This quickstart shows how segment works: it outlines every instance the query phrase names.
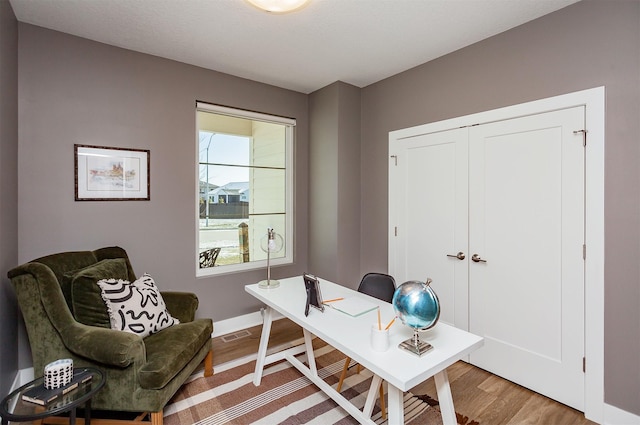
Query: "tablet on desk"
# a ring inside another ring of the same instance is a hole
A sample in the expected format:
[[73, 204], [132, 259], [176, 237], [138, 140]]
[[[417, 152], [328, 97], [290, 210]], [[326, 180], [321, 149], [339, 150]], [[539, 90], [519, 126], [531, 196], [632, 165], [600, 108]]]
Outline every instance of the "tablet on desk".
[[309, 306], [314, 307], [322, 312], [324, 311], [324, 307], [320, 290], [318, 278], [308, 273], [304, 273], [303, 276], [307, 298], [306, 297], [305, 316], [309, 316]]

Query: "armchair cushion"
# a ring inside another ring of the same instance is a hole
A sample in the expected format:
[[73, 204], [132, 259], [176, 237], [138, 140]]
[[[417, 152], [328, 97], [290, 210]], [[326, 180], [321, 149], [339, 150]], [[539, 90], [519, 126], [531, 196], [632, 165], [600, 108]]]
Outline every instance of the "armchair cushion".
[[178, 372], [184, 368], [199, 350], [203, 346], [210, 340], [213, 329], [212, 319], [197, 319], [191, 322], [182, 323], [163, 330], [144, 339], [147, 356], [147, 361], [139, 371], [140, 387], [148, 389], [156, 389], [163, 388]]
[[75, 319], [79, 322], [87, 325], [107, 328], [111, 327], [110, 320], [106, 304], [103, 300], [101, 287], [96, 283], [103, 279], [127, 279], [128, 275], [126, 263], [122, 257], [118, 259], [107, 259], [82, 269], [65, 273], [65, 277], [71, 280], [71, 296], [72, 312]]
[[181, 323], [194, 321], [196, 312], [199, 305], [199, 301], [197, 297], [194, 293], [187, 292], [167, 291], [162, 291], [161, 293], [170, 314], [181, 322]]
[[98, 286], [102, 289], [102, 298], [106, 304], [109, 315], [111, 328], [136, 334], [143, 338], [179, 323], [177, 319], [173, 318], [167, 310], [163, 298], [150, 275], [145, 273], [141, 278], [133, 282], [119, 279], [104, 279], [97, 282]]

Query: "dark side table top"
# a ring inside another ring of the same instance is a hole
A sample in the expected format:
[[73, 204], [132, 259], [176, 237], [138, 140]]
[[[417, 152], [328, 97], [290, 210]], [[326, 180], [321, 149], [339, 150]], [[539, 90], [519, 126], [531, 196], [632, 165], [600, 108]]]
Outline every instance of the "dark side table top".
[[29, 421], [52, 416], [69, 411], [79, 406], [88, 401], [104, 386], [105, 382], [103, 373], [97, 369], [88, 367], [86, 368], [77, 368], [77, 370], [85, 370], [92, 374], [92, 379], [85, 383], [80, 385], [60, 398], [45, 405], [42, 405], [22, 400], [22, 394], [29, 389], [35, 386], [43, 385], [43, 377], [38, 378], [24, 385], [11, 393], [3, 399], [0, 405], [0, 415], [4, 424], [7, 421]]

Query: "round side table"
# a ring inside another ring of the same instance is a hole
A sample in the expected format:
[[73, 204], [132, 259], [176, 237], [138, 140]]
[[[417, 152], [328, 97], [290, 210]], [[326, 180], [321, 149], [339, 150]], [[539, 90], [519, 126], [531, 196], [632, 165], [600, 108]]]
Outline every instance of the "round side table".
[[36, 420], [60, 414], [66, 412], [70, 412], [69, 417], [69, 421], [70, 425], [75, 425], [76, 413], [76, 408], [85, 403], [85, 424], [90, 424], [91, 398], [104, 386], [105, 382], [104, 375], [100, 370], [93, 368], [78, 368], [75, 370], [84, 370], [91, 373], [92, 377], [88, 382], [81, 384], [75, 389], [69, 392], [60, 398], [53, 401], [45, 405], [41, 405], [23, 400], [22, 396], [24, 392], [36, 386], [43, 385], [43, 377], [38, 378], [24, 385], [11, 393], [3, 399], [0, 405], [0, 415], [2, 418], [2, 425], [8, 425], [9, 421], [19, 422]]

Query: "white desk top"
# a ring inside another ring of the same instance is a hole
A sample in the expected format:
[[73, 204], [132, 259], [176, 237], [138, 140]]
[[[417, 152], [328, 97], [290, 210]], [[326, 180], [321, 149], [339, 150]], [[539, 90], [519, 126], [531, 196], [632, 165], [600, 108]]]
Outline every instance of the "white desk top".
[[[370, 347], [370, 333], [371, 325], [377, 323], [377, 314], [375, 310], [358, 317], [353, 317], [327, 306], [324, 313], [314, 308], [310, 308], [309, 316], [305, 317], [306, 292], [303, 278], [299, 276], [280, 280], [280, 287], [273, 289], [260, 289], [257, 284], [244, 286], [247, 292], [309, 331], [402, 391], [407, 391], [482, 346], [483, 338], [440, 322], [431, 330], [420, 333], [420, 339], [429, 342], [434, 348], [420, 357], [398, 348], [399, 343], [413, 336], [413, 331], [398, 320], [390, 327], [390, 348], [385, 352], [375, 352]], [[390, 304], [326, 280], [319, 278], [320, 290], [324, 300], [342, 297], [362, 297], [380, 306], [383, 327], [396, 315]]]

